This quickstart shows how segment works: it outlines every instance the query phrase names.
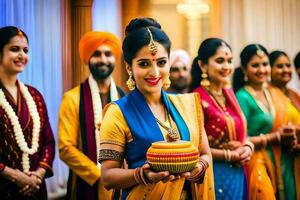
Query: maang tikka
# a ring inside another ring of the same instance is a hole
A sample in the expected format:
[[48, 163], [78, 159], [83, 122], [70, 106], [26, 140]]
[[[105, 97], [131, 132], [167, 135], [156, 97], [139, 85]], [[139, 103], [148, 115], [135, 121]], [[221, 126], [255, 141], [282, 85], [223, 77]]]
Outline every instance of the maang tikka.
[[153, 39], [153, 36], [149, 28], [147, 28], [147, 30], [150, 36], [150, 42], [148, 46], [149, 50], [153, 56], [157, 53], [158, 49], [158, 48]]
[[263, 50], [262, 50], [258, 44], [255, 45], [257, 49], [256, 52], [256, 53], [259, 57], [263, 57], [264, 53], [265, 54]]
[[24, 35], [20, 29], [18, 29], [18, 33], [17, 34], [22, 37], [24, 36]]

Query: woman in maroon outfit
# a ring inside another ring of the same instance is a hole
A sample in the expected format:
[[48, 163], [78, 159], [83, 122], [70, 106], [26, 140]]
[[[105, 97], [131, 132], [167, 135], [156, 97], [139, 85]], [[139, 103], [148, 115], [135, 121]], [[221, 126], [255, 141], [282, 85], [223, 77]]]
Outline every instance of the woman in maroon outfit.
[[53, 134], [50, 126], [45, 103], [41, 94], [34, 88], [24, 84], [17, 79], [17, 75], [23, 71], [28, 61], [28, 39], [25, 33], [21, 30], [12, 26], [9, 26], [0, 28], [0, 139], [0, 197], [4, 199], [47, 199], [47, 193], [44, 178], [52, 176], [52, 164], [54, 157], [54, 152], [55, 144]]

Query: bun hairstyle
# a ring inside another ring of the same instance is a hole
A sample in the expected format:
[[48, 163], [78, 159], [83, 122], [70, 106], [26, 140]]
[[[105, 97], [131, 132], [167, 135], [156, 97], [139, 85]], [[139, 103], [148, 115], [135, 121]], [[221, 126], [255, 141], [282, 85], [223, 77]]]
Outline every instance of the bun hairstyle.
[[25, 37], [28, 43], [29, 43], [28, 38], [24, 31], [14, 26], [7, 26], [0, 28], [0, 51], [1, 55], [3, 53], [3, 49], [5, 45], [9, 43], [10, 39], [14, 37], [14, 36], [21, 35]]
[[223, 46], [229, 48], [231, 51], [231, 48], [228, 43], [227, 43], [223, 40], [219, 38], [207, 38], [209, 39], [205, 39], [200, 45], [197, 56], [194, 59], [192, 63], [192, 68], [191, 72], [192, 80], [190, 87], [190, 91], [192, 92], [195, 89], [200, 86], [200, 81], [203, 79], [201, 78], [202, 72], [198, 63], [199, 60], [203, 62], [204, 64], [208, 64], [209, 58], [215, 55], [219, 47]]
[[161, 25], [155, 20], [151, 18], [137, 18], [130, 21], [125, 30], [125, 36], [122, 47], [125, 62], [131, 65], [132, 61], [135, 57], [138, 51], [146, 45], [148, 45], [150, 42], [151, 37], [147, 29], [149, 29], [152, 35], [154, 41], [160, 44], [165, 48], [169, 55], [171, 46], [171, 42], [169, 38], [166, 34], [161, 28]]

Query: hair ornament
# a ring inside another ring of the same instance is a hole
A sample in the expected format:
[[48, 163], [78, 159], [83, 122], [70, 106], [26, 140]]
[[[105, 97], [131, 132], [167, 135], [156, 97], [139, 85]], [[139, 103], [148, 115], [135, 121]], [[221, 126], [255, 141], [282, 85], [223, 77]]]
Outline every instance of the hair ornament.
[[17, 34], [22, 37], [24, 36], [23, 32], [19, 29], [18, 28], [18, 33]]
[[157, 44], [154, 43], [156, 42], [154, 42], [152, 34], [149, 28], [147, 28], [148, 33], [149, 31], [150, 38], [150, 42], [148, 46], [149, 50], [153, 56], [157, 53], [158, 49]]
[[222, 40], [221, 45], [223, 48], [228, 48], [228, 47], [225, 42], [224, 43]]
[[260, 48], [258, 44], [255, 45], [257, 49], [256, 52], [256, 53], [259, 57], [263, 57], [265, 55], [264, 51]]

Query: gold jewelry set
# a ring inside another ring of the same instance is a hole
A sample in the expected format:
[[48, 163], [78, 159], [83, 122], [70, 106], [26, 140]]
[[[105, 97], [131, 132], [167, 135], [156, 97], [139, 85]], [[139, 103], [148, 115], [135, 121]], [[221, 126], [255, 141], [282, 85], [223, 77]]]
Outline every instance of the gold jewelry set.
[[226, 105], [226, 99], [223, 93], [222, 91], [222, 93], [218, 93], [213, 90], [209, 89], [207, 89], [208, 93], [212, 96], [221, 107], [225, 107]]
[[167, 126], [157, 118], [155, 117], [156, 120], [159, 125], [167, 131], [168, 135], [167, 139], [169, 142], [176, 141], [180, 139], [178, 130], [177, 130], [176, 126], [174, 127], [169, 113], [168, 113], [166, 109], [165, 112], [166, 117], [165, 115], [165, 117], [168, 121], [170, 125], [170, 127]]
[[[158, 49], [158, 47], [153, 38], [153, 36], [149, 28], [147, 28], [147, 30], [149, 34], [150, 38], [150, 43], [149, 41], [148, 48], [149, 50], [153, 56], [157, 53]], [[129, 75], [129, 77], [127, 81], [126, 80], [126, 84], [129, 90], [131, 91], [135, 89], [136, 83], [134, 79], [133, 78], [132, 72], [130, 72]], [[163, 85], [163, 89], [166, 90], [170, 87], [171, 82], [169, 78], [169, 76], [166, 81], [165, 81]]]
[[201, 75], [201, 79], [202, 78], [200, 82], [200, 85], [205, 88], [208, 88], [210, 85], [210, 81], [208, 79], [208, 74], [205, 72], [204, 71]]
[[257, 47], [256, 53], [259, 57], [263, 57], [265, 54], [263, 50], [262, 50], [258, 44], [256, 44], [256, 49]]

